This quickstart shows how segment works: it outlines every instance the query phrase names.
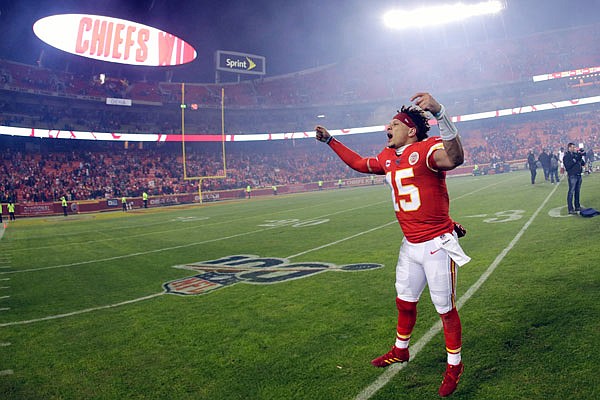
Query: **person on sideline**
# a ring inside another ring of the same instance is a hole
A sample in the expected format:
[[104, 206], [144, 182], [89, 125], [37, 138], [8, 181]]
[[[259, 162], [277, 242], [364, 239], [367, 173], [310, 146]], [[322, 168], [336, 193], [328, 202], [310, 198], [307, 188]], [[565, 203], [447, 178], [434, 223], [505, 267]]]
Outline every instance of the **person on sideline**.
[[559, 166], [560, 162], [559, 163], [558, 155], [553, 153], [554, 152], [550, 152], [549, 156], [550, 158], [550, 171], [549, 169], [550, 180], [552, 184], [556, 183], [557, 185], [560, 181], [558, 171]]
[[538, 158], [538, 160], [541, 164], [544, 175], [545, 182], [549, 180], [550, 168], [550, 157], [548, 153], [547, 154], [546, 149], [543, 149]]
[[66, 217], [68, 213], [68, 203], [65, 196], [64, 195], [60, 198], [63, 211], [64, 216]]
[[559, 151], [558, 150], [559, 168], [559, 172], [560, 176], [563, 176], [565, 172], [565, 170], [563, 160], [565, 152], [564, 153], [564, 148], [561, 147]]
[[532, 150], [530, 150], [528, 154], [527, 160], [527, 164], [530, 171], [531, 177], [531, 184], [535, 184], [535, 181], [537, 173], [537, 162], [534, 155]]
[[[442, 320], [447, 354], [447, 365], [438, 394], [443, 397], [454, 393], [464, 368], [461, 357], [462, 337], [461, 322], [455, 305], [457, 265], [463, 265], [471, 260], [459, 245], [457, 238], [466, 232], [449, 217], [449, 198], [445, 181], [446, 171], [452, 170], [464, 162], [464, 152], [458, 132], [444, 106], [428, 93], [417, 93], [410, 98], [416, 105], [404, 107], [393, 117], [387, 129], [387, 147], [376, 157], [363, 157], [348, 148], [330, 134], [326, 128], [320, 125], [316, 127], [316, 139], [327, 144], [347, 165], [359, 172], [383, 175], [392, 192], [393, 206], [404, 236], [400, 249], [396, 270], [396, 304], [398, 312], [397, 333], [395, 343], [389, 352], [371, 361], [375, 367], [386, 367], [393, 363], [409, 361], [409, 343], [417, 315], [417, 304], [424, 288], [428, 285], [433, 303]], [[441, 137], [428, 137], [429, 127], [427, 110], [437, 119]]]
[[16, 220], [15, 215], [15, 206], [14, 202], [10, 201], [7, 205], [7, 209], [9, 214], [9, 221], [13, 221]]
[[580, 192], [582, 181], [582, 174], [585, 163], [583, 156], [585, 153], [584, 149], [578, 150], [574, 143], [570, 142], [568, 145], [568, 149], [563, 158], [564, 166], [567, 173], [568, 181], [567, 206], [569, 214], [576, 214], [581, 210], [580, 199]]

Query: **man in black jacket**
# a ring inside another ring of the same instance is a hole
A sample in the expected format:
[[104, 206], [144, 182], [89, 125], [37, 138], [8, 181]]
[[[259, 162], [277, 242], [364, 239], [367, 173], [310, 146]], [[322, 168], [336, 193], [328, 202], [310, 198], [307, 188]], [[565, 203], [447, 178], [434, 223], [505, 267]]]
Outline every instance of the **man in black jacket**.
[[545, 181], [549, 181], [550, 167], [550, 157], [548, 153], [547, 154], [546, 149], [543, 149], [541, 154], [539, 155], [538, 160], [540, 163], [542, 167], [544, 174]]
[[583, 158], [585, 151], [582, 149], [577, 149], [575, 144], [571, 142], [568, 145], [568, 149], [563, 158], [564, 166], [568, 176], [569, 189], [568, 190], [567, 198], [568, 214], [577, 214], [580, 210], [581, 207], [580, 202], [580, 191], [582, 180], [582, 173], [585, 162]]
[[537, 163], [534, 155], [532, 150], [530, 150], [528, 154], [527, 161], [527, 165], [530, 171], [531, 175], [531, 183], [535, 185], [535, 181], [537, 172]]

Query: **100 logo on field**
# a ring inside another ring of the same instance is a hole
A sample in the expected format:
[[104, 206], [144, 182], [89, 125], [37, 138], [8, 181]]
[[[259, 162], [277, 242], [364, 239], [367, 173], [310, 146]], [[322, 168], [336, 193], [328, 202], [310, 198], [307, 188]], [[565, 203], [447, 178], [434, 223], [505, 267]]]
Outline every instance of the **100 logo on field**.
[[287, 258], [261, 257], [254, 255], [231, 255], [214, 260], [204, 261], [196, 263], [174, 266], [174, 268], [185, 269], [201, 272], [196, 275], [164, 283], [163, 287], [166, 293], [178, 295], [195, 295], [204, 294], [225, 287], [239, 283], [258, 284], [271, 284], [298, 279], [329, 271], [340, 271], [349, 272], [369, 270], [381, 268], [383, 264], [365, 263], [349, 264], [338, 266], [334, 264], [319, 262], [303, 262], [291, 263]]

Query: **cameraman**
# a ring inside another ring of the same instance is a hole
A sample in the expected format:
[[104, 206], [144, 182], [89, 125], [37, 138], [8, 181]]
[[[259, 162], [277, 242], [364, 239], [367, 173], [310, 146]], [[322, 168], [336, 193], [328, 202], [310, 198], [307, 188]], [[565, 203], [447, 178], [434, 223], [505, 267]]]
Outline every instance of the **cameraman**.
[[567, 198], [568, 214], [577, 214], [580, 210], [580, 191], [582, 180], [583, 167], [585, 164], [583, 157], [586, 152], [582, 149], [577, 149], [575, 144], [571, 142], [568, 145], [568, 149], [563, 158], [564, 166], [568, 176], [569, 189], [568, 190]]

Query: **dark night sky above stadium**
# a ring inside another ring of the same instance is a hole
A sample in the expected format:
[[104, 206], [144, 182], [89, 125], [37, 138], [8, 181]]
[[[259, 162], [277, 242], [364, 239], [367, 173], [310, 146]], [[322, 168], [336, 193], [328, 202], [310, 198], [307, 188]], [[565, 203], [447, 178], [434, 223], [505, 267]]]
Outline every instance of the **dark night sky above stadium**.
[[[68, 54], [52, 48], [33, 35], [32, 26], [37, 19], [50, 15], [68, 13], [86, 13], [126, 19], [159, 28], [180, 37], [192, 45], [198, 52], [198, 58], [191, 64], [173, 68], [173, 81], [213, 82], [215, 77], [214, 54], [218, 49], [266, 56], [267, 77], [346, 60], [355, 55], [369, 54], [387, 61], [398, 49], [398, 61], [410, 55], [411, 48], [434, 48], [441, 45], [466, 45], [482, 40], [517, 36], [542, 31], [595, 23], [600, 21], [600, 0], [507, 0], [508, 7], [500, 17], [489, 17], [441, 28], [403, 32], [392, 32], [382, 26], [381, 15], [393, 6], [413, 6], [434, 4], [434, 1], [364, 0], [224, 0], [202, 1], [142, 0], [0, 0], [0, 58], [34, 65], [42, 55], [42, 64], [51, 68], [98, 72], [104, 69], [125, 74], [145, 74], [164, 79], [164, 69], [113, 65]], [[467, 3], [481, 0], [462, 0]]]

